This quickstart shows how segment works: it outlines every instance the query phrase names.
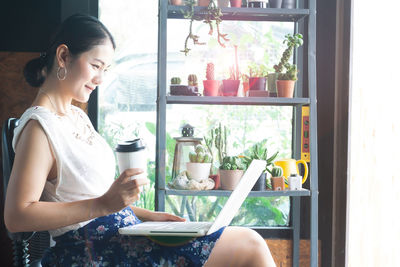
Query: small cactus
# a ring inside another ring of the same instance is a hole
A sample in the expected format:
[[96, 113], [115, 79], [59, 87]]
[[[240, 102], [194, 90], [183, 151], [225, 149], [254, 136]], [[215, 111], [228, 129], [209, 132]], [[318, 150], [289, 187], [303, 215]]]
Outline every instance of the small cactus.
[[273, 177], [281, 177], [283, 174], [283, 169], [279, 166], [274, 166], [271, 171], [272, 178]]
[[207, 64], [206, 75], [206, 79], [209, 80], [215, 80], [214, 71], [214, 65], [213, 63], [209, 63]]
[[171, 84], [179, 85], [181, 83], [181, 79], [178, 77], [174, 77], [172, 78], [171, 79]]
[[190, 152], [189, 155], [190, 162], [195, 163], [210, 163], [212, 162], [212, 158], [211, 154], [207, 152], [207, 149], [203, 146], [199, 144], [195, 148], [195, 152]]
[[245, 168], [245, 167], [240, 157], [236, 156], [226, 156], [225, 158], [224, 156], [222, 163], [220, 167], [220, 169], [225, 170], [244, 170]]
[[195, 148], [195, 152], [198, 153], [203, 152], [204, 153], [205, 152], [205, 148], [200, 144], [198, 144]]
[[188, 77], [188, 85], [191, 86], [197, 86], [198, 84], [197, 80], [197, 76], [194, 74], [190, 74]]

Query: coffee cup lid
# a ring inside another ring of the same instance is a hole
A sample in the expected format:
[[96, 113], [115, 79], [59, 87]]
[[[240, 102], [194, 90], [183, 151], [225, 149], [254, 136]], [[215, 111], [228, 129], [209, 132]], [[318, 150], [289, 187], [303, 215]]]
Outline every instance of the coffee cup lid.
[[142, 139], [140, 138], [132, 140], [118, 142], [116, 149], [116, 152], [134, 152], [142, 150], [146, 147]]

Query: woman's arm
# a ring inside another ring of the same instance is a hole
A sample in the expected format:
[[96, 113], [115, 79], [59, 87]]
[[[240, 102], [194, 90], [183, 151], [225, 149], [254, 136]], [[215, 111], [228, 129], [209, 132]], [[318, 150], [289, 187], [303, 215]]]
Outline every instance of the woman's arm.
[[163, 212], [155, 212], [145, 209], [137, 207], [131, 205], [130, 207], [138, 218], [143, 221], [185, 221], [185, 219], [181, 217], [169, 213]]
[[139, 179], [130, 181], [129, 177], [138, 173], [137, 169], [130, 169], [125, 172], [118, 178], [104, 195], [98, 198], [72, 202], [47, 202], [39, 201], [47, 178], [52, 167], [55, 161], [51, 151], [49, 142], [40, 124], [36, 120], [31, 120], [27, 124], [20, 136], [16, 149], [14, 164], [8, 186], [4, 214], [5, 223], [9, 231], [13, 232], [30, 231], [38, 231], [55, 229], [102, 216], [118, 211], [132, 203], [138, 199], [139, 186], [147, 183], [147, 179]]

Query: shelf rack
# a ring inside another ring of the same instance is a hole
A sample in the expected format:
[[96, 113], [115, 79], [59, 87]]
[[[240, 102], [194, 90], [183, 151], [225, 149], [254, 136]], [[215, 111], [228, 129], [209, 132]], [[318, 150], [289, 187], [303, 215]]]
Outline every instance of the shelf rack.
[[[157, 105], [156, 175], [155, 187], [156, 191], [155, 197], [156, 210], [165, 210], [165, 197], [169, 195], [192, 196], [229, 196], [231, 191], [218, 190], [202, 191], [174, 190], [167, 188], [165, 182], [166, 136], [166, 105], [171, 104], [227, 105], [253, 105], [276, 106], [292, 106], [297, 109], [304, 105], [309, 105], [310, 111], [310, 189], [298, 191], [275, 191], [251, 192], [249, 197], [265, 197], [290, 196], [292, 210], [290, 227], [264, 227], [260, 230], [278, 229], [282, 231], [287, 230], [292, 231], [293, 245], [293, 266], [299, 266], [300, 216], [300, 197], [306, 197], [310, 199], [310, 267], [318, 267], [318, 175], [317, 132], [316, 65], [316, 0], [297, 0], [298, 9], [247, 8], [222, 8], [222, 20], [259, 21], [270, 21], [295, 22], [305, 37], [305, 53], [300, 53], [303, 62], [307, 62], [303, 65], [307, 78], [300, 78], [298, 82], [302, 84], [306, 81], [308, 86], [303, 87], [308, 89], [307, 98], [299, 97], [291, 99], [278, 98], [238, 97], [211, 97], [189, 96], [171, 96], [167, 95], [166, 71], [167, 67], [167, 19], [185, 19], [183, 15], [185, 10], [189, 8], [185, 6], [170, 6], [166, 0], [159, 0], [158, 74], [157, 84], [158, 88]], [[206, 7], [194, 7], [196, 21], [204, 18]], [[300, 141], [294, 138], [294, 142]]]
[[[309, 9], [287, 9], [265, 8], [234, 8], [228, 7], [226, 8], [221, 8], [223, 16], [220, 18], [223, 20], [250, 21], [276, 21], [293, 22], [297, 22], [302, 19], [309, 15]], [[184, 19], [183, 13], [189, 10], [189, 8], [185, 6], [174, 6], [168, 5], [168, 18], [175, 19]], [[200, 20], [203, 19], [207, 9], [206, 7], [199, 7], [195, 6], [194, 10], [196, 18]]]
[[[189, 196], [218, 196], [229, 197], [233, 191], [223, 190], [185, 190], [165, 189], [159, 189], [164, 190], [166, 195]], [[298, 197], [299, 196], [310, 196], [310, 191], [306, 189], [298, 190], [289, 191], [291, 190], [277, 191], [268, 190], [264, 191], [251, 191], [248, 196], [251, 197], [267, 197], [288, 196], [286, 197], [294, 196]]]
[[188, 104], [211, 105], [251, 105], [286, 106], [309, 105], [311, 101], [307, 98], [289, 98], [267, 97], [244, 97], [222, 96], [167, 96], [166, 98], [167, 104]]

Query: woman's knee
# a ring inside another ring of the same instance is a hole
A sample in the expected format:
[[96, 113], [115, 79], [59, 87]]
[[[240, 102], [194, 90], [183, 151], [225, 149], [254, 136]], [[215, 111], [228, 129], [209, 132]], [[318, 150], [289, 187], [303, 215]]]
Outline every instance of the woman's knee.
[[218, 241], [215, 247], [210, 259], [211, 260], [207, 266], [219, 266], [210, 263], [216, 263], [225, 258], [225, 266], [271, 266], [263, 264], [267, 258], [272, 258], [265, 241], [258, 233], [251, 229], [242, 227], [227, 227]]

